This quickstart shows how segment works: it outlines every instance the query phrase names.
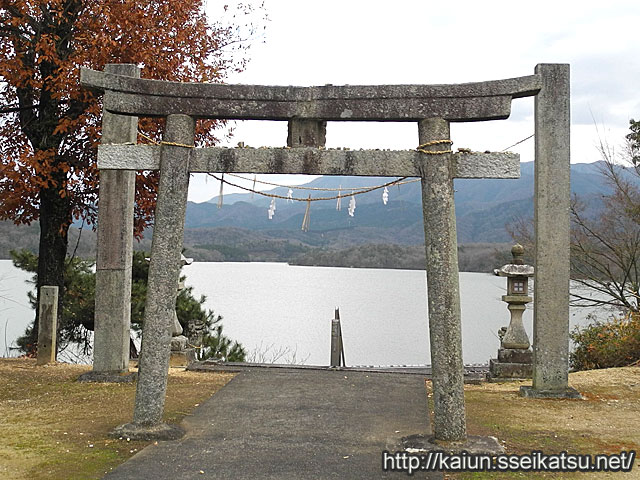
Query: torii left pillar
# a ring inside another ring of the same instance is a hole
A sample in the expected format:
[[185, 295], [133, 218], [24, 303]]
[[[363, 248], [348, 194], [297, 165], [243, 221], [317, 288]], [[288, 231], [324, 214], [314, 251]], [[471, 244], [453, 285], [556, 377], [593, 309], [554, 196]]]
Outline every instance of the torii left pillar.
[[118, 437], [123, 436], [140, 439], [176, 439], [184, 435], [184, 430], [177, 425], [162, 423], [166, 393], [170, 354], [171, 329], [174, 319], [177, 293], [181, 264], [180, 256], [182, 247], [189, 180], [189, 165], [195, 132], [195, 118], [186, 115], [174, 114], [167, 117], [161, 150], [161, 165], [148, 279], [149, 286], [146, 300], [142, 342], [133, 422], [117, 427], [111, 435]]
[[[116, 382], [133, 380], [133, 375], [127, 375], [129, 368], [132, 256], [135, 184], [135, 171], [102, 169], [100, 175], [99, 208], [98, 213], [94, 333], [93, 370], [80, 377], [81, 381], [93, 381]], [[138, 118], [134, 116], [119, 115], [103, 110], [102, 144], [135, 144], [137, 140], [137, 130]], [[105, 72], [138, 78], [140, 77], [140, 68], [133, 64], [110, 64], [105, 67]]]

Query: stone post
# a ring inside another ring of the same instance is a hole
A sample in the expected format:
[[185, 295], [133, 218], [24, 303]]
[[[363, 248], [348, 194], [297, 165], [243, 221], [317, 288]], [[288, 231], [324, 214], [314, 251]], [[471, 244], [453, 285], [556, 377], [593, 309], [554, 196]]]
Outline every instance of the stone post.
[[[421, 176], [427, 272], [429, 324], [433, 386], [434, 410], [434, 432], [436, 440], [447, 441], [462, 441], [466, 439], [464, 391], [464, 371], [462, 350], [456, 227], [454, 203], [452, 155], [422, 154], [421, 161], [417, 166]], [[450, 138], [449, 123], [442, 119], [427, 119], [419, 122], [419, 144]], [[425, 150], [441, 151], [450, 148], [446, 143], [425, 147]]]
[[147, 294], [133, 423], [122, 426], [114, 431], [115, 435], [126, 435], [132, 438], [178, 438], [184, 433], [179, 427], [162, 423], [169, 365], [171, 336], [181, 264], [181, 254], [189, 179], [189, 162], [194, 142], [195, 120], [187, 115], [168, 115], [161, 154], [159, 189], [154, 224], [151, 258], [149, 269]]
[[523, 396], [546, 397], [574, 397], [580, 395], [574, 390], [568, 388], [570, 240], [570, 95], [569, 64], [538, 64], [534, 73], [542, 75], [542, 88], [535, 98], [535, 193], [534, 214], [536, 247], [534, 320], [533, 325], [533, 386], [520, 388]]
[[56, 358], [57, 311], [58, 303], [58, 286], [42, 286], [40, 289], [39, 304], [38, 347], [36, 365], [43, 365], [55, 362]]
[[[128, 170], [101, 170], [98, 210], [94, 341], [94, 352], [93, 371], [85, 376], [84, 380], [114, 380], [121, 379], [120, 373], [128, 372], [130, 332], [132, 247], [135, 185], [135, 172]], [[112, 114], [104, 109], [101, 144], [114, 144], [137, 143], [137, 117]], [[105, 72], [140, 78], [140, 69], [135, 65], [131, 64], [105, 65]]]
[[330, 367], [340, 367], [341, 349], [340, 319], [333, 319], [331, 326], [331, 344]]

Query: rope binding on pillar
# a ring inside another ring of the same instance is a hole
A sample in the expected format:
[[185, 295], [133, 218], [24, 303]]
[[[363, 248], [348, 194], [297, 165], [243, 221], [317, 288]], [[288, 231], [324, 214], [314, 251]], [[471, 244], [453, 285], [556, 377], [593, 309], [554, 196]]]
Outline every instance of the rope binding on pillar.
[[428, 142], [421, 144], [417, 147], [417, 151], [425, 154], [432, 155], [438, 155], [452, 153], [452, 149], [435, 151], [425, 150], [425, 146], [426, 147], [443, 144], [448, 144], [450, 145], [454, 143], [448, 139], [444, 139], [440, 140], [436, 140]]

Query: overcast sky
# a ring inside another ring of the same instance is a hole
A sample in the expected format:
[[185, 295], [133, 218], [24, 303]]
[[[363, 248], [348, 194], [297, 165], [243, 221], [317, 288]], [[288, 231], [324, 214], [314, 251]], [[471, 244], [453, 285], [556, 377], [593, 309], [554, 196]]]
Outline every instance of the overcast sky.
[[[631, 118], [640, 118], [640, 58], [636, 35], [640, 19], [640, 1], [592, 1], [568, 2], [539, 0], [535, 2], [491, 1], [397, 1], [326, 0], [315, 2], [284, 0], [264, 0], [269, 19], [264, 39], [253, 44], [250, 53], [251, 60], [245, 71], [227, 79], [227, 83], [306, 86], [330, 84], [342, 85], [465, 83], [530, 75], [537, 63], [569, 63], [571, 67], [572, 163], [600, 160], [597, 145], [600, 137], [614, 145], [621, 144]], [[499, 151], [534, 133], [533, 98], [514, 100], [510, 120], [452, 125], [453, 148]], [[413, 123], [370, 123], [332, 122], [327, 127], [327, 147], [414, 149], [417, 144], [417, 126]], [[286, 122], [237, 122], [235, 137], [226, 144], [234, 147], [240, 140], [251, 146], [284, 146], [286, 142]], [[200, 203], [218, 194], [218, 184], [199, 175], [192, 177], [189, 199]], [[511, 149], [520, 154], [522, 161], [533, 161], [533, 139]], [[273, 181], [290, 184], [308, 181], [310, 177], [292, 176], [268, 176]], [[221, 2], [209, 0], [209, 12], [216, 13]]]

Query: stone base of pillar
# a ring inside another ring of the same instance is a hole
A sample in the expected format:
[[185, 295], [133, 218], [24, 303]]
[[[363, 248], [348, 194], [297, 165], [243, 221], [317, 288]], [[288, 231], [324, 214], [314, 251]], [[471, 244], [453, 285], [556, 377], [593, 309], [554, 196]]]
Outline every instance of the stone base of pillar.
[[532, 363], [533, 359], [531, 350], [525, 349], [510, 349], [500, 348], [498, 352], [498, 359], [490, 359], [490, 367], [487, 376], [487, 380], [491, 382], [513, 381], [531, 379], [533, 374]]
[[133, 423], [128, 423], [115, 428], [109, 435], [114, 438], [148, 441], [153, 440], [176, 440], [182, 438], [186, 433], [184, 429], [178, 425], [162, 423], [155, 425], [140, 425]]
[[109, 383], [130, 383], [137, 380], [137, 372], [111, 372], [89, 371], [79, 376], [77, 381], [82, 382]]
[[455, 442], [445, 442], [436, 440], [435, 437], [418, 434], [401, 438], [402, 450], [411, 449], [412, 453], [432, 451], [443, 451], [450, 454], [458, 454], [464, 451], [472, 455], [500, 455], [505, 453], [504, 447], [499, 443], [498, 439], [492, 436], [480, 436], [468, 435], [465, 441]]
[[548, 399], [552, 398], [559, 399], [578, 399], [583, 400], [584, 398], [578, 391], [571, 387], [561, 390], [537, 390], [530, 386], [520, 386], [520, 396], [528, 398], [535, 398]]

